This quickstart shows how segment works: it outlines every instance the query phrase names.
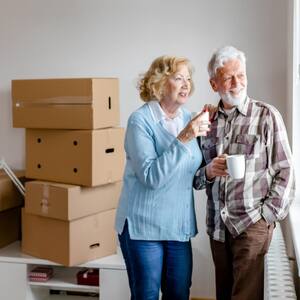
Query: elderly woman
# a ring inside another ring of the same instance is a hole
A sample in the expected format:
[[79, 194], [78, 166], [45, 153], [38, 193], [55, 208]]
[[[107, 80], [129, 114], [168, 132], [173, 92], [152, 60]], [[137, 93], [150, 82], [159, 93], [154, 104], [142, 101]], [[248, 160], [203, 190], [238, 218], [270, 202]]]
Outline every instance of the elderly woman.
[[148, 71], [144, 74], [139, 83], [140, 96], [146, 103], [129, 117], [125, 141], [125, 148], [127, 156], [123, 187], [117, 212], [116, 225], [121, 248], [126, 264], [130, 287], [132, 300], [157, 300], [161, 289], [164, 300], [188, 300], [191, 283], [192, 263], [191, 237], [197, 234], [192, 185], [194, 175], [202, 160], [202, 155], [197, 144], [195, 137], [207, 134], [209, 123], [202, 112], [191, 120], [191, 114], [181, 106], [186, 103], [193, 90], [192, 69], [189, 61], [185, 58], [162, 56], [153, 61]]

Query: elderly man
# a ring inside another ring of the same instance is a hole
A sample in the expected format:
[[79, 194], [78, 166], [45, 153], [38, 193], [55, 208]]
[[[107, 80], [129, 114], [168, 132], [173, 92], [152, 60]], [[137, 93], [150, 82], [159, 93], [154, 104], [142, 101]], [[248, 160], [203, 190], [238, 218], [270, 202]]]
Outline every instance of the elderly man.
[[[194, 186], [197, 190], [205, 186], [208, 199], [207, 204], [207, 231], [210, 237], [211, 250], [215, 266], [216, 290], [217, 300], [258, 300], [263, 299], [263, 288], [264, 256], [268, 250], [275, 222], [282, 219], [287, 215], [289, 207], [294, 196], [294, 175], [291, 160], [291, 153], [285, 127], [280, 113], [272, 106], [263, 102], [251, 99], [247, 95], [246, 59], [244, 53], [231, 46], [227, 46], [216, 51], [213, 55], [208, 65], [211, 86], [214, 91], [219, 93], [221, 98], [216, 112], [212, 120], [210, 133], [199, 140], [206, 165], [201, 166], [194, 177]], [[226, 155], [245, 154], [245, 178], [237, 180], [232, 179], [226, 171]]]

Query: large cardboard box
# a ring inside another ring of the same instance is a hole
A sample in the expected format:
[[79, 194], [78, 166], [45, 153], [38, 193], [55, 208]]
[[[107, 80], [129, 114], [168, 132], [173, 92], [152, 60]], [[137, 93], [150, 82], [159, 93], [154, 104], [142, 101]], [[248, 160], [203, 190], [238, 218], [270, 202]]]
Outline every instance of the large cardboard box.
[[22, 210], [22, 252], [27, 254], [59, 263], [66, 266], [74, 266], [98, 258], [116, 253], [116, 241], [114, 229], [115, 209], [70, 221], [66, 221], [50, 218], [29, 214]]
[[72, 185], [38, 181], [34, 181], [26, 183], [25, 209], [26, 213], [64, 220], [72, 220], [103, 211], [109, 210], [117, 207], [122, 185], [121, 181], [114, 183], [93, 187], [83, 187]]
[[0, 247], [3, 247], [15, 241], [20, 239], [21, 221], [21, 209], [20, 207], [16, 207], [11, 209], [3, 211], [0, 212]]
[[48, 79], [14, 80], [12, 82], [13, 116], [13, 127], [32, 128], [80, 129], [94, 129], [119, 126], [120, 117], [119, 106], [119, 90], [117, 78], [75, 78], [71, 79]]
[[[17, 189], [11, 180], [6, 173], [2, 170], [0, 172], [0, 211], [4, 211], [5, 210], [23, 205], [24, 201], [23, 197]], [[15, 175], [20, 179], [25, 176], [25, 172], [23, 171], [14, 171]]]
[[95, 186], [105, 184], [122, 180], [125, 160], [125, 154], [123, 149], [124, 137], [124, 128], [108, 128], [110, 129], [92, 130], [44, 130], [30, 129], [26, 130], [26, 177], [43, 180], [87, 186]]

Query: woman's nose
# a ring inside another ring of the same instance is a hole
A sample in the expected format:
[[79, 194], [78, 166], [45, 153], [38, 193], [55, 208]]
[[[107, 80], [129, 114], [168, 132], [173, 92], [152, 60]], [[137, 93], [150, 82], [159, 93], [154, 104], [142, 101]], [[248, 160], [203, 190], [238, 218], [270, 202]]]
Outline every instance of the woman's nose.
[[188, 79], [184, 79], [183, 77], [183, 87], [187, 87], [186, 88], [188, 87], [188, 83], [189, 83]]

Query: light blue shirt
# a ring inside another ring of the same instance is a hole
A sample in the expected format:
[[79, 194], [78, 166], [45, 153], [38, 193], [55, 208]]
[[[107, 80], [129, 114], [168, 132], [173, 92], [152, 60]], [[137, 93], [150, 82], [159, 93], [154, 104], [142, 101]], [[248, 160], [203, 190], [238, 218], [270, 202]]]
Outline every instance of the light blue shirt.
[[165, 127], [173, 136], [177, 137], [180, 132], [184, 127], [183, 113], [181, 108], [178, 109], [175, 117], [173, 118], [169, 118], [165, 112], [163, 110], [160, 105], [158, 101], [154, 100], [149, 102], [148, 103], [149, 107], [155, 121], [156, 122], [162, 122], [163, 127]]
[[[155, 117], [147, 102], [131, 115], [128, 121], [125, 140], [126, 162], [123, 185], [116, 217], [116, 231], [121, 234], [127, 218], [129, 232], [131, 239], [150, 240], [166, 240], [187, 241], [197, 233], [192, 184], [194, 175], [201, 163], [202, 156], [195, 138], [184, 145], [162, 125], [162, 120]], [[182, 108], [182, 117], [185, 125], [191, 120], [191, 113]]]

